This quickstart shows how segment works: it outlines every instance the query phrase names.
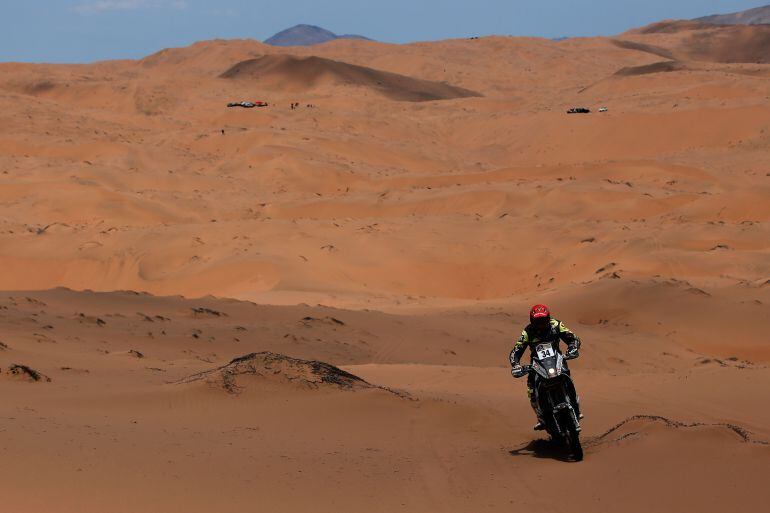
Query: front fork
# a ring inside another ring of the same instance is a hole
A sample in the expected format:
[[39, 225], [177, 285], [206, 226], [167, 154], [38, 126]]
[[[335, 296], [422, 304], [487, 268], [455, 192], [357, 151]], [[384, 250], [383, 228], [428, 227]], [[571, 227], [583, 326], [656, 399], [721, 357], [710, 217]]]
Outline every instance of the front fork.
[[[547, 395], [548, 405], [554, 405], [551, 413], [553, 417], [553, 421], [559, 435], [563, 436], [565, 435], [564, 430], [559, 421], [561, 411], [566, 409], [568, 412], [577, 432], [581, 432], [581, 428], [577, 412], [570, 402], [570, 395], [565, 385], [561, 390], [563, 396], [557, 404], [554, 400], [552, 391], [548, 391]], [[542, 414], [540, 405], [538, 404], [538, 413]], [[575, 393], [576, 400], [578, 400], [576, 395]]]

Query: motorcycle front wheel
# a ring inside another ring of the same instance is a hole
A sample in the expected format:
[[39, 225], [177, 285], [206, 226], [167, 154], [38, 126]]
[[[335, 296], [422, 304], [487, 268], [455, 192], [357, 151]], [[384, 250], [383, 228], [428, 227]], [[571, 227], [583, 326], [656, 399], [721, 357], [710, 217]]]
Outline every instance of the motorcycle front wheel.
[[575, 461], [583, 461], [583, 451], [578, 432], [574, 423], [570, 422], [567, 425], [565, 440], [565, 444], [572, 455]]

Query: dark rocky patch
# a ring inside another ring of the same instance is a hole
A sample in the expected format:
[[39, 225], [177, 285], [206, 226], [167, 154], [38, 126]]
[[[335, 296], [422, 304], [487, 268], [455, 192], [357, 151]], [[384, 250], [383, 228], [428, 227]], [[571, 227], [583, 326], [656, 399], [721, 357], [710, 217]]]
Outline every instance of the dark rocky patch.
[[310, 327], [318, 323], [333, 325], [341, 326], [345, 326], [344, 322], [336, 318], [328, 316], [323, 318], [317, 318], [309, 316], [305, 316], [301, 321], [303, 326]]
[[595, 271], [595, 274], [600, 274], [604, 272], [608, 271], [613, 268], [618, 264], [614, 262], [612, 262], [600, 268]]
[[191, 309], [193, 312], [193, 316], [197, 318], [202, 317], [227, 317], [226, 313], [203, 307], [195, 307]]
[[90, 316], [83, 313], [78, 313], [76, 317], [79, 322], [89, 324], [94, 324], [101, 327], [106, 325], [107, 323], [106, 321], [98, 317], [94, 316]]
[[31, 382], [51, 382], [51, 378], [28, 366], [20, 364], [13, 364], [6, 370], [5, 374], [13, 378]]

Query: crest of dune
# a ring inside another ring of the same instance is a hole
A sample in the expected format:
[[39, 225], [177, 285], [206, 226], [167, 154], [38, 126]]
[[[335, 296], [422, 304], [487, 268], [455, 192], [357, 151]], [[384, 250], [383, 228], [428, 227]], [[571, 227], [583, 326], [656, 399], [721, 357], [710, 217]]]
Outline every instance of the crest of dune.
[[350, 86], [370, 89], [390, 99], [402, 101], [433, 101], [480, 96], [478, 93], [446, 84], [413, 78], [406, 76], [315, 56], [299, 57], [288, 55], [269, 55], [237, 63], [222, 74], [221, 79], [247, 81], [251, 84], [271, 90], [283, 90], [298, 93], [307, 93], [319, 87]]

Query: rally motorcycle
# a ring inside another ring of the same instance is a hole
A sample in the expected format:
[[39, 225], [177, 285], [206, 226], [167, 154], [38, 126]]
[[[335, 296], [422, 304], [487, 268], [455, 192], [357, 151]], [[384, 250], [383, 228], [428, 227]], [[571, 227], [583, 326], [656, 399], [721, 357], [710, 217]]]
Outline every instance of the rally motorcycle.
[[555, 350], [550, 343], [538, 344], [532, 354], [532, 361], [531, 365], [522, 366], [521, 371], [514, 375], [517, 379], [535, 373], [533, 392], [546, 430], [552, 439], [564, 445], [576, 461], [583, 460], [583, 452], [579, 436], [581, 429], [578, 417], [570, 398], [567, 387], [575, 387], [569, 375], [565, 374], [564, 361], [577, 358], [577, 354], [565, 356]]

